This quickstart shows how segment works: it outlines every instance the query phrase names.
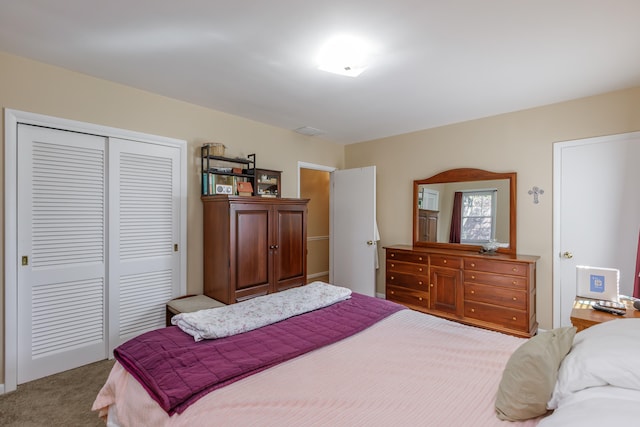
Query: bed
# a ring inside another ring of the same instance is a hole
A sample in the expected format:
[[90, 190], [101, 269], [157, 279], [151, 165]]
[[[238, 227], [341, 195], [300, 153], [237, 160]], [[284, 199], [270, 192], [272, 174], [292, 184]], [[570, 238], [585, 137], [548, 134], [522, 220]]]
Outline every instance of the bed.
[[[544, 418], [551, 389], [542, 394], [542, 414], [517, 414], [518, 404], [530, 397], [528, 378], [519, 378], [518, 371], [536, 375], [536, 369], [528, 369], [539, 360], [545, 360], [554, 380], [566, 354], [571, 348], [573, 337], [568, 328], [561, 330], [565, 348], [549, 358], [548, 348], [554, 346], [558, 334], [539, 334], [546, 340], [528, 340], [465, 325], [406, 309], [388, 301], [352, 294], [346, 299], [234, 335], [208, 340], [222, 346], [245, 337], [255, 337], [288, 325], [299, 325], [307, 318], [314, 327], [328, 325], [329, 335], [352, 321], [318, 321], [316, 316], [345, 311], [352, 312], [358, 304], [363, 313], [386, 311], [369, 325], [340, 339], [330, 337], [318, 348], [296, 354], [278, 363], [271, 361], [247, 374], [240, 374], [235, 378], [223, 378], [222, 384], [196, 393], [196, 398], [184, 405], [172, 406], [153, 392], [133, 365], [177, 364], [171, 357], [159, 353], [175, 354], [175, 347], [156, 341], [147, 361], [116, 356], [117, 362], [92, 407], [111, 426], [172, 426], [243, 425], [278, 426], [292, 425], [331, 426], [445, 425], [468, 426], [535, 426], [574, 425], [558, 423], [551, 417], [564, 415], [561, 409]], [[200, 346], [190, 334], [187, 341], [180, 341], [188, 334], [174, 325], [151, 336], [159, 341], [163, 334], [173, 337], [177, 345]], [[515, 404], [515, 413], [496, 411], [496, 404], [502, 400], [503, 409]], [[180, 381], [180, 374], [171, 373], [166, 382], [172, 384]], [[564, 395], [557, 401], [562, 409], [567, 401]], [[633, 392], [621, 400], [633, 402]], [[537, 343], [532, 350], [527, 348], [530, 342]], [[515, 379], [507, 375], [516, 372]], [[166, 395], [173, 397], [171, 389]]]

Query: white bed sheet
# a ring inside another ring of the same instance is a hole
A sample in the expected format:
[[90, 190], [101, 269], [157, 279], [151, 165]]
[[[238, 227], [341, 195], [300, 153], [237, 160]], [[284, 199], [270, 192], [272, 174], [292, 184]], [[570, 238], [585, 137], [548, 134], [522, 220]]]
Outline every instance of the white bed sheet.
[[460, 324], [410, 310], [402, 310], [364, 331], [342, 341], [309, 353], [212, 392], [195, 403], [183, 413], [169, 417], [148, 395], [136, 380], [117, 363], [94, 404], [94, 410], [100, 410], [102, 415], [110, 414], [110, 425], [131, 426], [298, 426], [387, 426], [391, 425], [470, 426], [535, 426], [539, 419], [518, 423], [502, 421], [495, 416], [495, 396], [506, 361], [524, 339]]

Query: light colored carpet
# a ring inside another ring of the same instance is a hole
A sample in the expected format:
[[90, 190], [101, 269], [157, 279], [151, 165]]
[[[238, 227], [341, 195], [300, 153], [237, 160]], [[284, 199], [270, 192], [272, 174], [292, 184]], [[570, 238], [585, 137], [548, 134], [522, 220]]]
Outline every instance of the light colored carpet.
[[114, 363], [114, 360], [105, 360], [23, 384], [19, 385], [17, 391], [0, 395], [0, 425], [6, 427], [29, 427], [52, 426], [79, 427], [104, 427], [104, 422], [98, 418], [97, 413], [91, 411], [91, 407], [96, 396], [103, 385]]

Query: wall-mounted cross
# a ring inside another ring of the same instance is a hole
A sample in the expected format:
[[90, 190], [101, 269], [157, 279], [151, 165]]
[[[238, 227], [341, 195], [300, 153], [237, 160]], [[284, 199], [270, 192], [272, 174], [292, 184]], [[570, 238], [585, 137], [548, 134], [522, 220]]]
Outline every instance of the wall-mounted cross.
[[529, 195], [533, 195], [533, 202], [534, 204], [538, 204], [539, 202], [539, 195], [540, 195], [544, 194], [544, 190], [536, 186], [535, 186], [530, 190], [528, 192]]

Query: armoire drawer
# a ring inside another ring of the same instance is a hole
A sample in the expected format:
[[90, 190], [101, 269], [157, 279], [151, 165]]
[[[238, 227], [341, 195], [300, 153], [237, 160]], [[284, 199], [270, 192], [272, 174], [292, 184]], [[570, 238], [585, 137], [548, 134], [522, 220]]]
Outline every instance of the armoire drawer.
[[495, 273], [522, 276], [526, 276], [529, 272], [528, 264], [524, 263], [492, 260], [491, 261], [479, 258], [466, 258], [465, 260], [464, 267], [465, 271], [483, 271], [493, 273]]
[[528, 330], [528, 317], [526, 311], [511, 309], [493, 305], [469, 301], [465, 301], [464, 306], [464, 316], [467, 318], [475, 319], [500, 325], [510, 328], [524, 331]]
[[422, 291], [387, 285], [386, 288], [386, 299], [409, 306], [413, 306], [419, 308], [428, 309], [429, 295], [428, 291]]
[[465, 283], [474, 283], [497, 286], [514, 289], [520, 289], [525, 290], [528, 286], [528, 278], [525, 276], [511, 276], [492, 273], [464, 270], [464, 279]]
[[464, 287], [465, 297], [465, 301], [481, 302], [521, 310], [527, 310], [527, 293], [523, 290], [517, 290], [492, 286], [482, 285], [466, 282], [465, 281]]

